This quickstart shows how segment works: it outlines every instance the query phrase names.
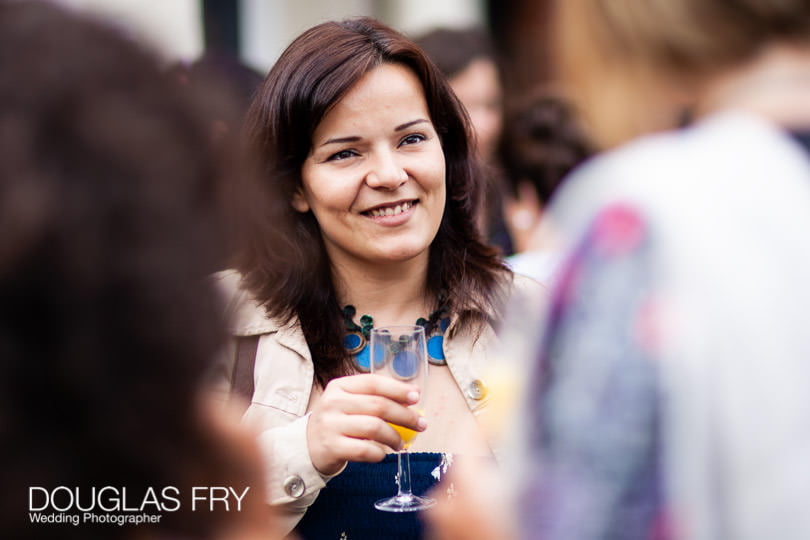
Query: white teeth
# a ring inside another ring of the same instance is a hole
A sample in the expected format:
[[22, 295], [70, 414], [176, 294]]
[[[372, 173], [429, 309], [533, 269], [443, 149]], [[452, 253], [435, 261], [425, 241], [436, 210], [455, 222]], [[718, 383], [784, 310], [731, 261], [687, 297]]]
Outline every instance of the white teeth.
[[397, 215], [411, 208], [414, 205], [410, 202], [405, 202], [407, 203], [402, 203], [394, 207], [381, 208], [375, 209], [370, 211], [371, 216], [374, 217], [390, 216]]

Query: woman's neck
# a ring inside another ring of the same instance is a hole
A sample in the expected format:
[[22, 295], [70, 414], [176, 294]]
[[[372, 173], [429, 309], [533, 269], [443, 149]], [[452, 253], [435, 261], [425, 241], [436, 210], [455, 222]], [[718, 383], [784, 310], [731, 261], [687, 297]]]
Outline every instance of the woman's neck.
[[757, 59], [741, 68], [729, 72], [708, 82], [705, 86], [698, 104], [698, 114], [703, 115], [722, 110], [744, 110], [764, 117], [777, 124], [789, 128], [810, 128], [810, 107], [808, 107], [808, 97], [810, 93], [810, 48], [798, 48], [782, 46], [774, 46], [763, 51]]
[[373, 317], [375, 326], [402, 324], [412, 325], [420, 317], [428, 317], [429, 312], [435, 309], [434, 301], [427, 288], [427, 254], [410, 260], [387, 264], [351, 264], [333, 265], [332, 273], [340, 306], [350, 304], [356, 307], [358, 321], [360, 315], [367, 314]]

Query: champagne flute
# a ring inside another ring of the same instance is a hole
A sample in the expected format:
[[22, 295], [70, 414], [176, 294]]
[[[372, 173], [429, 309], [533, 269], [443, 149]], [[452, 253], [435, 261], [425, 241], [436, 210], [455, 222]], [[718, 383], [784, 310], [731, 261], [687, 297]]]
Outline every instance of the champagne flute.
[[[424, 392], [428, 366], [425, 335], [423, 326], [390, 326], [371, 329], [370, 338], [370, 372], [375, 373], [411, 383], [420, 389], [420, 401], [412, 406], [421, 414], [425, 412], [420, 408], [424, 400]], [[403, 441], [403, 449], [398, 452], [398, 472], [397, 477], [398, 491], [395, 496], [375, 502], [374, 507], [380, 510], [392, 512], [408, 512], [426, 509], [434, 505], [436, 500], [413, 495], [411, 489], [410, 463], [408, 449], [417, 435], [416, 431], [397, 425], [389, 424], [397, 431]]]

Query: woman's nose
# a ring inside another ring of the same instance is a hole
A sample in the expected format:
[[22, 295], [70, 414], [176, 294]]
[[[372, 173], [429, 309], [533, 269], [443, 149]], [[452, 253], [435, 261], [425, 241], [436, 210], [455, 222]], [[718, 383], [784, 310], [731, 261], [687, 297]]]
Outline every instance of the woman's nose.
[[390, 152], [384, 152], [377, 155], [371, 162], [371, 166], [366, 175], [366, 184], [373, 188], [379, 188], [392, 190], [397, 188], [407, 181], [409, 175], [397, 161], [395, 156]]

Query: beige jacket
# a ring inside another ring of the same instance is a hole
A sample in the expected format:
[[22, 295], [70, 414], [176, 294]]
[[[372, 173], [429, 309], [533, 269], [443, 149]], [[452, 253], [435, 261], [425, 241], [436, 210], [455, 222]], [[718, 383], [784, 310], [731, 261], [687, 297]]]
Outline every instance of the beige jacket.
[[[266, 485], [270, 503], [282, 511], [286, 533], [292, 530], [330, 478], [319, 474], [310, 461], [306, 437], [309, 401], [314, 392], [320, 392], [314, 380], [314, 368], [309, 349], [297, 319], [285, 325], [268, 317], [249, 292], [239, 288], [240, 276], [236, 271], [226, 271], [215, 276], [228, 301], [227, 308], [230, 331], [233, 336], [260, 335], [254, 370], [254, 394], [251, 403], [243, 417], [243, 422], [259, 431], [259, 444], [266, 459]], [[484, 377], [485, 369], [493, 359], [492, 351], [498, 340], [493, 329], [489, 325], [477, 336], [464, 331], [453, 332], [456, 319], [452, 318], [444, 344], [444, 352], [448, 366], [464, 396], [471, 411], [477, 416], [487, 403], [487, 383]], [[530, 297], [540, 301], [545, 295], [543, 287], [532, 279], [516, 275], [510, 296]], [[233, 363], [235, 354], [228, 354], [229, 362]], [[230, 366], [226, 366], [225, 373], [231, 374]]]

